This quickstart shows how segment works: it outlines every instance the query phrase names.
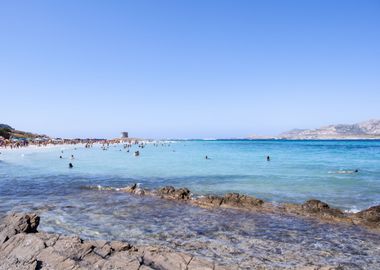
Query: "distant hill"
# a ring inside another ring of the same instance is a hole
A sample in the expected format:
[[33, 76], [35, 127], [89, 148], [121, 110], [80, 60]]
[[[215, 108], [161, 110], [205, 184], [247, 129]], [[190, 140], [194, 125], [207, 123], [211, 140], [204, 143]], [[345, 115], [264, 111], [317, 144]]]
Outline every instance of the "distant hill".
[[49, 137], [45, 135], [36, 134], [28, 132], [17, 130], [6, 124], [0, 124], [0, 136], [6, 139], [15, 138], [28, 138], [33, 139], [39, 137]]
[[8, 129], [12, 130], [14, 129], [10, 126], [5, 124], [0, 124], [0, 129]]
[[277, 137], [284, 139], [380, 139], [380, 120], [371, 120], [367, 121], [354, 124], [345, 124], [331, 125], [315, 129], [295, 129], [282, 133]]

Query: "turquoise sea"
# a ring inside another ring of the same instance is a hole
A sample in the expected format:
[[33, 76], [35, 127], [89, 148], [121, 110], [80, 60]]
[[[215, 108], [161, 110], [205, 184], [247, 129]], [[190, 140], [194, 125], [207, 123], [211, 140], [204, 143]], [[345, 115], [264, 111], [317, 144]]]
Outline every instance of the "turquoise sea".
[[[278, 203], [285, 202], [301, 203], [310, 198], [319, 199], [346, 211], [358, 211], [380, 203], [380, 141], [297, 141], [275, 140], [188, 140], [161, 143], [157, 146], [148, 143], [143, 149], [133, 145], [129, 152], [121, 145], [110, 145], [109, 150], [102, 150], [100, 144], [88, 149], [81, 145], [72, 146], [68, 145], [44, 148], [0, 149], [0, 216], [11, 211], [38, 211], [42, 216], [41, 230], [79, 235], [85, 238], [108, 239], [123, 239], [140, 244], [156, 244], [169, 246], [229, 264], [239, 262], [248, 269], [253, 261], [274, 267], [291, 267], [303, 261], [305, 256], [314, 263], [327, 264], [346, 264], [355, 269], [354, 265], [368, 265], [370, 270], [380, 266], [380, 236], [359, 228], [342, 225], [321, 224], [317, 226], [312, 221], [280, 216], [244, 213], [228, 210], [207, 210], [149, 197], [142, 198], [119, 192], [88, 190], [89, 186], [102, 186], [123, 187], [136, 182], [147, 189], [169, 185], [187, 187], [196, 195], [236, 192], [253, 195], [264, 200]], [[300, 254], [286, 262], [281, 261], [287, 252]], [[331, 256], [321, 256], [326, 249], [332, 252]], [[139, 158], [132, 155], [135, 150], [141, 151]], [[272, 256], [271, 263], [262, 258]], [[71, 169], [67, 168], [70, 161], [75, 166]], [[269, 154], [270, 161], [265, 160]]]
[[[245, 140], [220, 140], [215, 141], [176, 141], [156, 147], [148, 144], [143, 150], [134, 145], [128, 154], [122, 145], [111, 145], [108, 151], [102, 151], [99, 145], [89, 149], [79, 146], [66, 146], [50, 148], [5, 150], [1, 156], [0, 174], [2, 178], [0, 184], [2, 188], [13, 182], [21, 181], [23, 186], [27, 187], [25, 191], [33, 191], [33, 186], [44, 187], [49, 193], [64, 186], [68, 189], [75, 189], [83, 185], [123, 186], [136, 182], [148, 188], [170, 185], [178, 187], [187, 187], [196, 194], [221, 194], [232, 191], [254, 195], [265, 200], [277, 202], [302, 202], [311, 198], [317, 198], [342, 209], [357, 211], [380, 203], [380, 141], [297, 141], [263, 140], [259, 141]], [[140, 150], [141, 155], [137, 158], [132, 155], [135, 150]], [[74, 169], [68, 170], [68, 162], [74, 163]], [[269, 154], [271, 161], [267, 162], [266, 158]], [[349, 172], [358, 169], [358, 173]], [[65, 159], [58, 159], [61, 154]], [[69, 158], [74, 154], [75, 160]], [[210, 159], [205, 159], [206, 154]]]

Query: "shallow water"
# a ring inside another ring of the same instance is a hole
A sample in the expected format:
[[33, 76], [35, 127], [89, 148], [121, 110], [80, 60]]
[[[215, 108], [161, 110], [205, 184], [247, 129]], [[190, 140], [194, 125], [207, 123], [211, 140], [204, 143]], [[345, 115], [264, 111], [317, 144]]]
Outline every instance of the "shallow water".
[[[189, 187], [195, 194], [220, 193], [235, 191], [251, 194], [263, 199], [280, 202], [284, 201], [301, 202], [312, 197], [321, 199], [333, 205], [347, 210], [354, 209], [358, 210], [380, 203], [380, 141], [323, 142], [243, 141], [186, 141], [173, 143], [169, 146], [156, 147], [149, 145], [140, 150], [142, 156], [134, 157], [132, 153], [137, 147], [128, 153], [120, 146], [112, 147], [106, 152], [97, 147], [91, 149], [68, 147], [37, 149], [0, 150], [0, 215], [10, 211], [38, 211], [42, 216], [41, 230], [69, 234], [78, 234], [85, 238], [106, 239], [123, 239], [136, 244], [156, 244], [168, 246], [216, 260], [225, 264], [238, 264], [243, 268], [250, 268], [254, 265], [263, 265], [270, 268], [289, 268], [310, 263], [324, 265], [343, 265], [350, 269], [380, 269], [380, 235], [359, 228], [342, 225], [320, 224], [314, 221], [292, 217], [227, 210], [207, 210], [180, 203], [148, 197], [138, 197], [120, 192], [87, 190], [82, 188], [89, 185], [98, 185], [120, 187], [136, 182], [148, 188], [170, 185]], [[342, 175], [337, 171], [357, 169], [359, 173]], [[68, 162], [74, 163], [74, 169], [67, 169]], [[269, 163], [264, 158], [269, 154], [272, 158]], [[206, 153], [212, 160], [204, 160]], [[63, 155], [65, 159], [58, 159], [59, 155]], [[75, 160], [69, 159], [73, 153]]]
[[[14, 151], [1, 150], [0, 176], [6, 180], [17, 178], [34, 185], [41, 185], [41, 179], [47, 179], [46, 188], [54, 192], [54, 185], [66, 184], [75, 189], [77, 184], [90, 182], [96, 184], [122, 186], [134, 182], [138, 182], [149, 188], [170, 184], [176, 186], [186, 186], [196, 194], [215, 193], [221, 194], [232, 191], [242, 192], [256, 196], [265, 200], [284, 202], [302, 202], [311, 198], [318, 198], [336, 207], [346, 210], [361, 210], [380, 203], [380, 141], [260, 141], [236, 140], [234, 141], [178, 141], [165, 146], [156, 147], [149, 145], [141, 150], [134, 146], [128, 154], [119, 144], [104, 152], [99, 146], [90, 149], [66, 146], [47, 149], [18, 149]], [[134, 157], [132, 153], [136, 150], [140, 150], [142, 156]], [[68, 170], [68, 162], [74, 163], [74, 169]], [[266, 161], [267, 154], [271, 156], [271, 162]], [[346, 173], [358, 169], [359, 173]], [[75, 161], [69, 158], [74, 153]], [[59, 155], [63, 155], [64, 159], [58, 159]], [[211, 159], [205, 160], [207, 154]], [[64, 178], [70, 176], [69, 180]]]

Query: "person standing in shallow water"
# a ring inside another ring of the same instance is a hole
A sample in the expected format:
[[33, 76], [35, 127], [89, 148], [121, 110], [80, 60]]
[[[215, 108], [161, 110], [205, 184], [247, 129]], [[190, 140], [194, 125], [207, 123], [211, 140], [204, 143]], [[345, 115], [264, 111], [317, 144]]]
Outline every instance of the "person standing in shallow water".
[[266, 160], [267, 158], [267, 161], [270, 161], [270, 156], [267, 156]]
[[69, 163], [69, 168], [73, 168], [73, 164], [71, 163]]

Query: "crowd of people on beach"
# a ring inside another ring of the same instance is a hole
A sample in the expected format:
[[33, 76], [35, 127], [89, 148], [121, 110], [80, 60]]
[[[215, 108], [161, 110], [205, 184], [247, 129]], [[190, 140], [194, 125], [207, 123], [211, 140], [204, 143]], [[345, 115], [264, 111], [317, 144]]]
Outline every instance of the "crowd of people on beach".
[[19, 148], [29, 146], [29, 141], [25, 140], [16, 141], [6, 140], [5, 139], [0, 137], [0, 148], [11, 148], [11, 149], [15, 148]]
[[[84, 144], [86, 148], [91, 148], [93, 144], [98, 143], [102, 144], [104, 146], [108, 146], [111, 144], [120, 143], [126, 141], [121, 139], [109, 139], [111, 140], [105, 139], [59, 139], [43, 138], [45, 139], [40, 138], [32, 139], [28, 138], [28, 139], [23, 138], [13, 139], [5, 139], [0, 136], [0, 148], [9, 148], [11, 149], [16, 148], [29, 147], [28, 146], [43, 147], [59, 145], [71, 145]], [[138, 140], [129, 140], [128, 143], [138, 143]]]

